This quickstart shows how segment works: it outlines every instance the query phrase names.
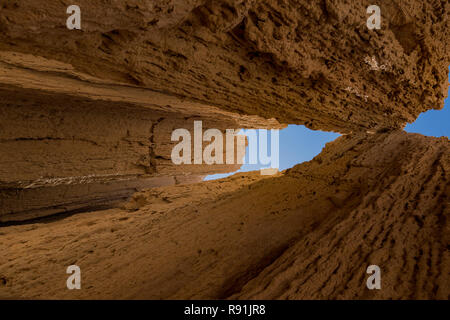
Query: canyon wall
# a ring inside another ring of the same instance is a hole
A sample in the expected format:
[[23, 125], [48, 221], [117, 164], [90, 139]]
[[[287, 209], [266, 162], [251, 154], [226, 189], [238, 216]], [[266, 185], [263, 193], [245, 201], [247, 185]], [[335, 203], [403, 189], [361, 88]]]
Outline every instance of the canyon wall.
[[369, 30], [365, 24], [369, 16], [365, 11], [372, 1], [330, 0], [305, 1], [293, 0], [246, 0], [207, 0], [189, 1], [177, 0], [77, 1], [82, 13], [81, 30], [67, 30], [66, 25], [68, 1], [24, 1], [6, 0], [0, 12], [0, 50], [30, 53], [70, 64], [77, 70], [99, 78], [113, 80], [215, 105], [222, 109], [242, 114], [259, 115], [268, 119], [273, 117], [282, 123], [303, 124], [312, 129], [345, 132], [386, 128], [398, 128], [413, 120], [422, 112], [432, 108], [441, 108], [447, 91], [449, 39], [449, 2], [440, 0], [376, 1], [381, 10], [382, 22], [381, 30]]
[[367, 1], [326, 0], [313, 2], [288, 0], [278, 1], [207, 0], [197, 1], [104, 1], [100, 3], [84, 0], [78, 2], [82, 12], [81, 30], [67, 30], [66, 25], [68, 3], [52, 1], [22, 1], [8, 0], [2, 4], [0, 15], [0, 87], [1, 91], [0, 174], [1, 201], [0, 221], [21, 220], [55, 213], [105, 205], [122, 200], [144, 187], [201, 181], [206, 174], [236, 171], [239, 166], [203, 166], [174, 167], [170, 160], [170, 133], [177, 128], [191, 128], [194, 120], [203, 120], [205, 128], [231, 129], [244, 128], [280, 128], [288, 124], [303, 124], [310, 128], [347, 133], [398, 129], [429, 108], [441, 108], [447, 87], [449, 37], [448, 18], [449, 4], [444, 1], [380, 1], [383, 27], [379, 30], [367, 30]]
[[0, 56], [0, 94], [2, 101], [0, 108], [0, 125], [1, 129], [0, 150], [0, 222], [16, 221], [40, 217], [57, 213], [109, 205], [125, 200], [135, 192], [144, 188], [181, 183], [199, 182], [208, 174], [236, 171], [241, 165], [174, 165], [171, 159], [172, 148], [180, 141], [172, 141], [171, 134], [176, 129], [182, 128], [190, 131], [193, 138], [194, 121], [201, 120], [203, 131], [209, 128], [225, 129], [282, 127], [275, 119], [268, 120], [255, 116], [241, 116], [210, 106], [147, 90], [101, 80], [74, 71], [69, 65], [39, 57], [17, 53], [3, 52]]
[[[329, 144], [319, 156], [273, 177], [261, 176], [258, 172], [237, 174], [226, 179], [190, 185], [161, 187], [138, 193], [120, 209], [85, 213], [40, 224], [28, 224], [1, 228], [0, 252], [5, 256], [0, 269], [5, 284], [0, 287], [0, 296], [7, 298], [160, 299], [174, 298], [181, 299], [325, 299], [449, 299], [449, 293], [449, 185], [450, 145], [447, 138], [431, 138], [399, 131], [375, 135], [344, 136]], [[67, 290], [65, 286], [66, 275], [64, 266], [75, 264], [82, 268], [83, 290]], [[382, 290], [367, 290], [365, 282], [367, 278], [366, 269], [369, 264], [379, 265], [382, 271]]]
[[[450, 3], [440, 0], [376, 1], [381, 9], [382, 29], [369, 31], [366, 25], [368, 1], [332, 0], [309, 1], [297, 0], [175, 0], [77, 1], [82, 13], [82, 30], [66, 29], [68, 1], [5, 0], [0, 8], [0, 298], [169, 298], [300, 299], [325, 298], [368, 299], [449, 299], [449, 140], [401, 132], [404, 125], [415, 120], [422, 111], [442, 108], [448, 89]], [[329, 145], [315, 159], [269, 178], [250, 172], [211, 182], [196, 183], [209, 174], [236, 171], [240, 165], [174, 165], [170, 159], [173, 129], [191, 129], [195, 120], [202, 120], [204, 129], [282, 128], [289, 124], [303, 124], [309, 128], [339, 132], [344, 135]], [[65, 268], [75, 263], [83, 269], [83, 290], [67, 291]], [[382, 267], [383, 290], [368, 291], [364, 284], [369, 263]]]

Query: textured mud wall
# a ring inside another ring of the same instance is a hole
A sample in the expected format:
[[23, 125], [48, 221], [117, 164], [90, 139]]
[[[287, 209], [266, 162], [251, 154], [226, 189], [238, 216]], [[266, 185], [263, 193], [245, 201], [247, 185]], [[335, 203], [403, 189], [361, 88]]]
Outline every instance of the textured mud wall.
[[[52, 298], [216, 298], [301, 299], [320, 298], [449, 299], [449, 245], [449, 183], [450, 145], [447, 139], [426, 138], [419, 135], [396, 132], [377, 135], [344, 136], [327, 146], [322, 153], [310, 162], [299, 165], [277, 177], [263, 178], [259, 173], [239, 174], [227, 179], [185, 186], [162, 187], [136, 194], [124, 208], [82, 214], [44, 224], [3, 227], [0, 250], [5, 258], [0, 266], [0, 273], [5, 283], [0, 289], [1, 297]], [[83, 290], [68, 291], [65, 287], [66, 275], [63, 266], [75, 264], [83, 269]], [[382, 270], [382, 290], [367, 290], [365, 283], [367, 278], [366, 269], [369, 264], [378, 264]]]
[[[327, 199], [336, 207], [312, 232], [300, 238], [273, 263], [242, 288], [233, 298], [296, 299], [445, 299], [450, 299], [450, 266], [449, 239], [450, 189], [449, 184], [450, 144], [447, 138], [437, 139], [399, 132], [366, 138], [363, 142], [348, 138], [340, 141], [315, 159], [314, 175], [324, 173], [328, 183], [337, 188]], [[382, 273], [382, 290], [367, 290], [365, 286], [367, 266], [373, 264], [380, 266]], [[303, 177], [304, 173], [300, 165], [287, 172], [290, 177]]]
[[[77, 1], [82, 11], [82, 31], [66, 29], [68, 1], [3, 0], [0, 6], [0, 264], [0, 298], [292, 298], [428, 298], [449, 299], [449, 141], [401, 132], [401, 128], [425, 110], [442, 108], [448, 85], [450, 3], [440, 0], [380, 0], [382, 29], [368, 31], [366, 8], [372, 1], [328, 0], [312, 1], [276, 0], [175, 0]], [[265, 177], [253, 172], [213, 182], [193, 184], [207, 174], [234, 171], [239, 166], [174, 166], [170, 160], [170, 135], [175, 128], [191, 129], [194, 120], [202, 120], [205, 128], [280, 128], [288, 124], [304, 124], [309, 128], [341, 132], [347, 134], [327, 146], [321, 155], [275, 177]], [[383, 290], [367, 291], [365, 267], [375, 263], [382, 268]], [[66, 290], [66, 266], [77, 264], [83, 269], [83, 290]], [[55, 216], [38, 221], [14, 222], [63, 212], [78, 213], [70, 216]], [[136, 193], [124, 206], [123, 201]]]
[[270, 118], [274, 117], [283, 123], [306, 124], [309, 128], [346, 132], [364, 129], [397, 128], [414, 119], [422, 112], [431, 108], [441, 108], [447, 89], [446, 83], [449, 61], [449, 2], [439, 0], [377, 1], [382, 13], [382, 29], [374, 31], [368, 30], [366, 8], [373, 2], [367, 1], [331, 0], [304, 1], [284, 0], [244, 1], [240, 0], [168, 1], [108, 1], [96, 2], [81, 0], [77, 2], [82, 11], [82, 31], [70, 31], [65, 28], [67, 2], [18, 1], [8, 0], [2, 4], [0, 15], [0, 49], [31, 53], [70, 63], [76, 69], [104, 79], [111, 79], [217, 105], [223, 109]]
[[208, 174], [236, 171], [241, 165], [174, 165], [171, 160], [172, 149], [177, 142], [171, 142], [171, 134], [175, 129], [184, 128], [193, 133], [194, 120], [202, 120], [203, 130], [210, 128], [224, 129], [281, 127], [277, 121], [263, 119], [256, 116], [240, 116], [204, 104], [185, 102], [178, 98], [91, 77], [73, 70], [70, 65], [36, 56], [9, 52], [0, 52], [0, 75], [0, 221], [20, 220], [44, 216], [55, 213], [95, 207], [127, 199], [131, 194], [143, 188], [182, 183], [198, 182]]
[[[449, 4], [444, 1], [379, 1], [382, 12], [382, 30], [369, 31], [366, 26], [368, 2], [342, 1], [241, 1], [235, 0], [205, 1], [78, 1], [82, 15], [82, 30], [68, 30], [65, 26], [68, 2], [6, 0], [0, 11], [0, 82], [2, 98], [0, 180], [3, 190], [1, 216], [19, 213], [38, 217], [41, 207], [52, 212], [96, 203], [104, 197], [88, 190], [72, 192], [67, 186], [78, 181], [110, 184], [113, 180], [129, 181], [125, 189], [115, 183], [109, 199], [121, 199], [132, 192], [130, 180], [149, 178], [148, 185], [195, 181], [209, 173], [233, 171], [237, 166], [193, 167], [174, 167], [170, 160], [170, 135], [174, 128], [189, 128], [195, 119], [203, 119], [212, 128], [280, 127], [284, 124], [304, 124], [310, 128], [343, 132], [389, 130], [414, 120], [421, 111], [441, 107], [446, 88], [449, 44], [448, 21]], [[41, 201], [42, 189], [36, 197], [27, 187], [60, 187], [61, 181], [68, 201]]]

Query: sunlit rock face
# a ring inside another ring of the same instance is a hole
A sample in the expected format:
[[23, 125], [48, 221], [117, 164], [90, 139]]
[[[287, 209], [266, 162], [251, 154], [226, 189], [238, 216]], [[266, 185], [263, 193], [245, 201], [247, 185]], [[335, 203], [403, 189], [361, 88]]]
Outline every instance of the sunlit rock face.
[[[382, 17], [380, 30], [369, 30], [366, 25], [368, 1], [175, 0], [77, 1], [82, 13], [81, 30], [66, 29], [66, 5], [57, 1], [6, 1], [0, 10], [0, 298], [252, 298], [263, 299], [358, 298], [449, 298], [448, 213], [449, 141], [401, 132], [402, 127], [425, 110], [442, 108], [448, 87], [450, 5], [445, 1], [378, 1]], [[171, 132], [180, 127], [192, 131], [195, 120], [201, 120], [205, 129], [282, 128], [288, 124], [303, 124], [310, 128], [344, 133], [313, 160], [271, 177], [249, 172], [214, 182], [200, 183], [205, 175], [236, 171], [241, 165], [173, 165]], [[60, 267], [79, 262], [89, 283], [82, 291], [69, 291], [63, 286], [67, 275]], [[364, 284], [367, 265], [379, 265], [383, 271], [383, 291], [368, 291]]]

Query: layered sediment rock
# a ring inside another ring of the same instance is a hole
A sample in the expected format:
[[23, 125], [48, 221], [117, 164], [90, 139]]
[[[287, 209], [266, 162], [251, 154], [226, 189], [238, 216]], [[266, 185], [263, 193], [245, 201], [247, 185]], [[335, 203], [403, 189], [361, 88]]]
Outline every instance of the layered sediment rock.
[[75, 71], [68, 65], [59, 62], [17, 53], [3, 52], [0, 56], [0, 95], [2, 99], [0, 124], [1, 128], [0, 151], [0, 221], [16, 221], [44, 216], [55, 213], [110, 205], [125, 200], [135, 192], [144, 188], [181, 183], [199, 182], [208, 174], [236, 171], [241, 165], [174, 165], [171, 159], [172, 148], [179, 142], [171, 139], [172, 132], [180, 127], [193, 133], [194, 121], [201, 120], [204, 129], [213, 128], [224, 129], [282, 127], [276, 120], [266, 120], [256, 116], [240, 116], [217, 108], [144, 89], [130, 87], [119, 83], [103, 81]]
[[[169, 184], [178, 181], [199, 181], [205, 174], [234, 171], [236, 166], [174, 168], [170, 161], [170, 134], [176, 127], [189, 128], [194, 119], [203, 119], [211, 128], [281, 128], [279, 123], [304, 124], [311, 128], [347, 133], [364, 130], [376, 131], [397, 128], [416, 118], [419, 113], [431, 108], [440, 108], [446, 91], [448, 56], [448, 4], [441, 1], [421, 2], [381, 1], [382, 29], [371, 32], [366, 26], [368, 2], [328, 1], [243, 1], [239, 0], [201, 1], [109, 1], [98, 3], [81, 0], [82, 30], [68, 30], [65, 25], [68, 14], [64, 3], [10, 0], [3, 4], [0, 16], [0, 81], [3, 96], [0, 170], [3, 204], [0, 212], [1, 220], [21, 219], [100, 204], [105, 197], [89, 190], [57, 185], [49, 193], [62, 192], [67, 199], [42, 201], [42, 191], [23, 190], [24, 186], [42, 187], [56, 181], [91, 181], [108, 184], [110, 199], [123, 199], [131, 193], [134, 180], [148, 186]], [[112, 176], [129, 184], [123, 189], [120, 182], [111, 184]]]
[[[448, 252], [449, 234], [448, 213], [450, 145], [447, 139], [427, 138], [419, 135], [395, 132], [376, 135], [343, 136], [329, 145], [314, 160], [297, 166], [276, 177], [265, 177], [255, 173], [237, 174], [227, 179], [184, 186], [161, 187], [136, 194], [123, 208], [87, 213], [45, 223], [2, 228], [1, 251], [6, 261], [0, 265], [0, 275], [6, 280], [0, 291], [2, 297], [51, 298], [144, 298], [159, 299], [174, 298], [215, 299], [219, 298], [298, 299], [321, 298], [407, 298], [448, 299], [450, 257]], [[83, 290], [70, 291], [65, 288], [65, 266], [72, 264], [80, 266], [83, 272]], [[366, 267], [371, 264], [379, 265], [382, 271], [382, 290], [369, 291], [366, 287]]]
[[[178, 0], [77, 1], [82, 11], [82, 30], [69, 30], [65, 27], [67, 2], [7, 0], [0, 10], [0, 223], [0, 298], [258, 298], [262, 299], [345, 298], [449, 298], [449, 140], [404, 133], [401, 128], [425, 110], [441, 108], [448, 88], [449, 43], [448, 20], [450, 5], [445, 1], [378, 1], [382, 16], [382, 29], [369, 31], [366, 26], [368, 1], [326, 0], [322, 1]], [[255, 173], [241, 174], [219, 181], [193, 184], [207, 174], [235, 171], [240, 165], [198, 165], [174, 166], [170, 159], [172, 131], [180, 127], [192, 131], [193, 121], [202, 119], [204, 128], [280, 128], [288, 124], [303, 124], [310, 128], [345, 133], [313, 160], [270, 178]], [[66, 266], [77, 264], [83, 271], [83, 290], [66, 290]], [[381, 266], [383, 290], [366, 289], [366, 269], [371, 263]], [[38, 220], [28, 220], [64, 212], [71, 213]]]

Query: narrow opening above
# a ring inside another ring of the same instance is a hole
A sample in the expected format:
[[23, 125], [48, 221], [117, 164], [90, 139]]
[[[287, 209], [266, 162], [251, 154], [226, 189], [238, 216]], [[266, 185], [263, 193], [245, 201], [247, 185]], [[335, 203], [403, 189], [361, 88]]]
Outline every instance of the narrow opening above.
[[[326, 143], [333, 141], [340, 136], [338, 133], [318, 131], [311, 130], [302, 125], [289, 125], [288, 127], [279, 131], [279, 170], [283, 171], [303, 162], [309, 161], [311, 160], [322, 151]], [[243, 165], [239, 170], [230, 173], [210, 175], [203, 179], [206, 181], [219, 179], [227, 177], [239, 172], [244, 172], [255, 171], [266, 168], [268, 166], [262, 164], [259, 160], [257, 164], [247, 164], [249, 161], [245, 161]], [[246, 157], [248, 157], [249, 151], [249, 145], [246, 148]], [[270, 138], [268, 138], [268, 148], [271, 149]]]

